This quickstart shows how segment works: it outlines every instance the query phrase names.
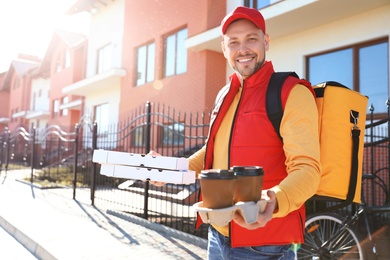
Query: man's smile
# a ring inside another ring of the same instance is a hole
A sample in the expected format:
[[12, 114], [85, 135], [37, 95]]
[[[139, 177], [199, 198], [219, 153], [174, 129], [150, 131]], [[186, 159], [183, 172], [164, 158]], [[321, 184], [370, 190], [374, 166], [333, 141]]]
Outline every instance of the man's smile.
[[254, 57], [251, 57], [247, 58], [239, 58], [238, 57], [237, 62], [242, 63], [248, 62], [254, 59]]

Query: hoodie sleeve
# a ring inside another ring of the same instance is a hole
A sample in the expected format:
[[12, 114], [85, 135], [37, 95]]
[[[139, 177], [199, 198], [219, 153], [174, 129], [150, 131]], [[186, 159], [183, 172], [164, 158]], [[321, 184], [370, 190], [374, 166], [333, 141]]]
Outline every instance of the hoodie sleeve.
[[281, 125], [280, 132], [283, 138], [286, 160], [285, 162], [288, 175], [280, 184], [272, 188], [276, 193], [278, 204], [278, 210], [274, 213], [274, 217], [282, 217], [302, 206], [308, 199], [314, 195], [318, 188], [321, 170], [320, 159], [320, 151], [318, 131], [318, 114], [315, 100], [309, 90], [304, 86], [300, 85], [296, 85], [292, 90], [287, 100]]

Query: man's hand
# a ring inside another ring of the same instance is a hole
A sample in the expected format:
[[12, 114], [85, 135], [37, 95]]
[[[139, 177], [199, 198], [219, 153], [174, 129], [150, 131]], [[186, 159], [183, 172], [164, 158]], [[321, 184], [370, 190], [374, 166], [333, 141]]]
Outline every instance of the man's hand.
[[[150, 184], [161, 187], [162, 186], [163, 186], [167, 183], [163, 182], [153, 181], [149, 181]], [[161, 155], [153, 150], [152, 150], [146, 155], [157, 156], [161, 156]]]
[[257, 220], [256, 222], [251, 224], [247, 224], [244, 219], [239, 212], [235, 212], [233, 219], [237, 224], [244, 228], [251, 230], [263, 227], [267, 224], [267, 222], [271, 220], [274, 212], [277, 207], [277, 204], [276, 195], [274, 191], [268, 190], [267, 193], [269, 200], [263, 212], [258, 214]]

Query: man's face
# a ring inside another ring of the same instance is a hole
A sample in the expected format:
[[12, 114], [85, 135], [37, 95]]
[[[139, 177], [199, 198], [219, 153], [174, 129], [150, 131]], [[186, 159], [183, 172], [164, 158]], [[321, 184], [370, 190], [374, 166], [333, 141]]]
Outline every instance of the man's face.
[[263, 33], [264, 32], [247, 19], [240, 19], [230, 24], [226, 31], [225, 35], [223, 35], [222, 48], [225, 57], [233, 69], [244, 79], [250, 76], [258, 70], [263, 64], [265, 60], [265, 52], [268, 51], [269, 45], [269, 37]]

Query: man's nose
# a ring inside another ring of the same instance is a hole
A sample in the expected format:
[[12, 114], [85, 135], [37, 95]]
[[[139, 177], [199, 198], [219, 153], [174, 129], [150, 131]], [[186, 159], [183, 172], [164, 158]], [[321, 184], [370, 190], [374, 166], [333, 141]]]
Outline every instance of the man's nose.
[[244, 54], [248, 52], [249, 49], [246, 44], [240, 44], [238, 51], [240, 54]]

